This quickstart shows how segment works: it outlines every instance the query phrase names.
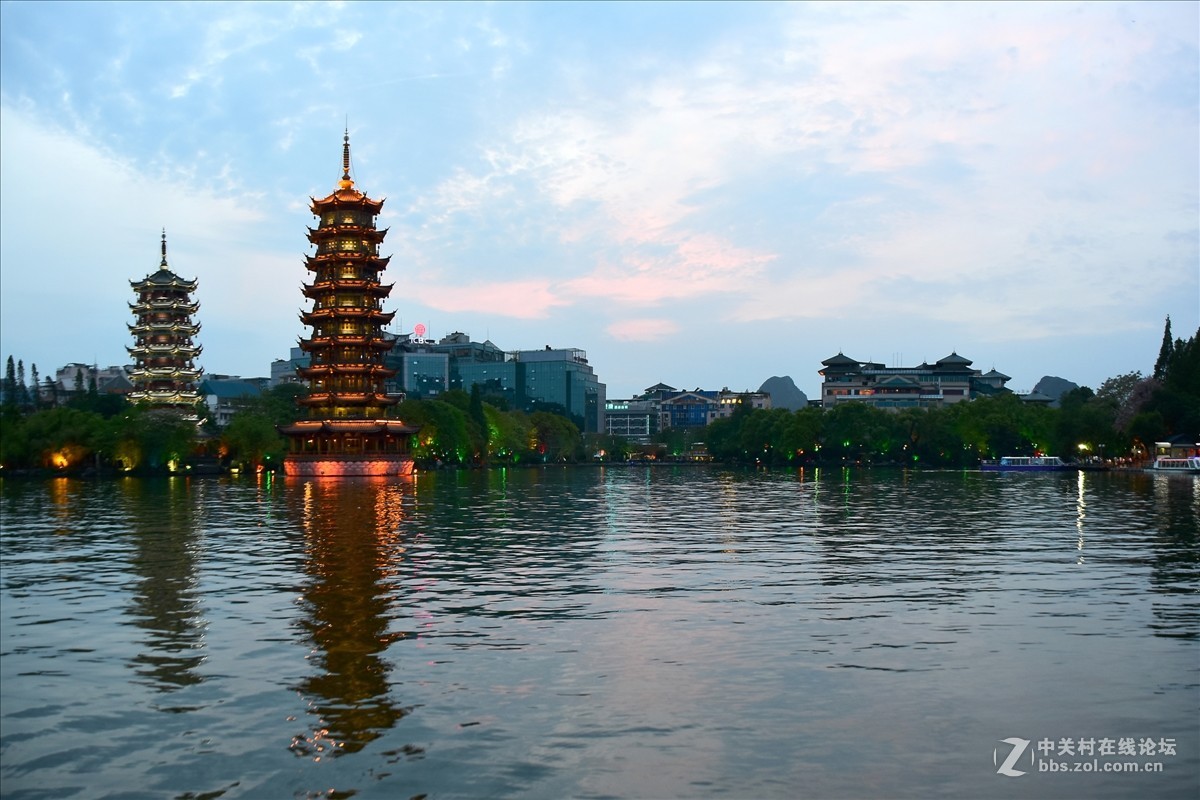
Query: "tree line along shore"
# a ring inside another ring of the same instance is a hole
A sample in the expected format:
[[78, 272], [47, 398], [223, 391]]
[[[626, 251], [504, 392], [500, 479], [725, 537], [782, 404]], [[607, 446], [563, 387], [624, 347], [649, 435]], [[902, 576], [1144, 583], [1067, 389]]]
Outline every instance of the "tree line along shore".
[[[1150, 375], [1134, 372], [1107, 379], [1095, 390], [1082, 386], [1062, 396], [1056, 408], [1027, 403], [1010, 393], [942, 407], [886, 411], [855, 403], [795, 410], [739, 408], [732, 416], [701, 428], [663, 430], [644, 444], [602, 434], [584, 434], [563, 409], [551, 406], [512, 410], [502, 398], [483, 396], [478, 389], [446, 392], [435, 399], [407, 400], [395, 407], [393, 416], [420, 427], [411, 449], [419, 468], [643, 461], [706, 461], [773, 466], [884, 465], [936, 468], [973, 468], [986, 458], [1047, 453], [1086, 463], [1137, 463], [1153, 455], [1153, 444], [1174, 434], [1200, 434], [1200, 345], [1195, 337], [1171, 340], [1168, 326], [1162, 349]], [[10, 355], [0, 409], [0, 475], [95, 474], [137, 474], [276, 469], [287, 447], [276, 428], [296, 419], [296, 397], [306, 390], [298, 384], [281, 385], [243, 403], [225, 428], [218, 429], [201, 403], [192, 416], [129, 402], [85, 386], [49, 401], [17, 380]]]

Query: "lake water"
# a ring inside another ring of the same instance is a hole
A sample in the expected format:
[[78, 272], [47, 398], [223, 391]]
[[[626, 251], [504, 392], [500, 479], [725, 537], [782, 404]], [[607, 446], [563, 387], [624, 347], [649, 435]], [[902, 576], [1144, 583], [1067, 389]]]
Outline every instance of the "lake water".
[[422, 474], [411, 480], [296, 480], [277, 477], [0, 481], [0, 790], [5, 798], [527, 798], [1196, 797], [1200, 780], [1200, 479], [1118, 473], [1003, 474], [887, 471], [730, 472], [708, 467], [578, 467]]

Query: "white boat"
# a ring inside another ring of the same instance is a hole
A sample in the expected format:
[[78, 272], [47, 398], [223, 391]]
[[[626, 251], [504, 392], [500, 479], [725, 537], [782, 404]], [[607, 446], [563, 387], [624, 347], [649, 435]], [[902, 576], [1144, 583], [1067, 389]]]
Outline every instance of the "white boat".
[[1062, 471], [1075, 469], [1075, 467], [1064, 462], [1057, 456], [1005, 456], [997, 461], [985, 461], [981, 463], [981, 469], [985, 471]]
[[1158, 456], [1150, 469], [1151, 471], [1192, 474], [1200, 474], [1200, 456], [1176, 457]]

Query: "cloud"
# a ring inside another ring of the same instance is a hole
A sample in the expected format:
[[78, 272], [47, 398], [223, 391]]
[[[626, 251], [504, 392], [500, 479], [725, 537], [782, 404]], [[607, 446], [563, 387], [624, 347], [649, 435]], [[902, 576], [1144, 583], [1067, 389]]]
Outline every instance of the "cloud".
[[237, 349], [245, 345], [217, 339], [231, 332], [295, 329], [300, 293], [279, 293], [280, 277], [288, 275], [287, 285], [298, 285], [303, 273], [295, 259], [284, 259], [262, 247], [260, 227], [266, 216], [254, 196], [221, 195], [177, 181], [144, 175], [127, 161], [62, 130], [45, 125], [26, 109], [2, 106], [4, 135], [0, 141], [0, 201], [4, 209], [0, 261], [3, 265], [0, 329], [6, 350], [44, 367], [72, 360], [98, 360], [103, 364], [127, 363], [124, 345], [132, 343], [124, 323], [132, 321], [126, 304], [134, 298], [128, 284], [158, 269], [160, 231], [166, 228], [171, 268], [185, 278], [197, 278], [205, 360], [214, 359], [226, 369], [239, 362], [258, 373]]
[[607, 325], [606, 332], [615, 339], [625, 342], [650, 342], [663, 339], [672, 336], [680, 330], [679, 324], [673, 320], [661, 318], [625, 318]]
[[568, 304], [556, 293], [549, 280], [521, 280], [453, 285], [430, 283], [418, 280], [408, 283], [405, 290], [407, 294], [425, 305], [440, 311], [459, 313], [485, 313], [521, 319], [534, 319], [545, 318], [551, 310]]
[[[864, 342], [902, 329], [925, 339], [968, 328], [999, 341], [1075, 335], [1091, 343], [1106, 331], [1159, 327], [1164, 310], [1195, 316], [1197, 284], [1197, 60], [1195, 4], [1140, 4], [1135, 21], [1118, 6], [1051, 4], [803, 4], [645, 11], [635, 4], [586, 6], [546, 15], [522, 6], [338, 4], [153, 6], [150, 15], [109, 4], [61, 21], [35, 4], [4, 5], [4, 294], [29, 290], [28, 304], [51, 302], [56, 294], [8, 265], [48, 263], [100, 306], [119, 309], [112, 331], [92, 339], [124, 344], [125, 280], [154, 267], [157, 230], [166, 224], [180, 271], [200, 277], [206, 358], [219, 358], [218, 329], [275, 330], [272, 358], [296, 330], [307, 195], [324, 196], [337, 178], [342, 122], [349, 113], [359, 187], [390, 199], [383, 216], [398, 290], [389, 303], [405, 317], [452, 314], [466, 330], [473, 315], [507, 316], [520, 331], [534, 328], [587, 345], [599, 372], [639, 373], [647, 340], [701, 336], [714, 326], [818, 341], [851, 323]], [[70, 238], [41, 223], [35, 205], [71, 222]], [[94, 28], [97, 57], [72, 49], [85, 28]], [[64, 300], [65, 329], [88, 310]], [[53, 262], [26, 241], [54, 242]], [[41, 121], [49, 119], [74, 132], [67, 137]], [[697, 355], [691, 370], [717, 370]]]

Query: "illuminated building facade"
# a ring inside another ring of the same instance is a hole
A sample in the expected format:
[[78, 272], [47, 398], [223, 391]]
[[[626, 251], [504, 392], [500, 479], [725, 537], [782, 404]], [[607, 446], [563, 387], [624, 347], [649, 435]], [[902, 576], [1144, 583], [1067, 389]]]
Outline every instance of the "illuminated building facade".
[[200, 398], [195, 385], [202, 371], [194, 363], [202, 349], [194, 340], [201, 326], [192, 320], [200, 305], [191, 299], [198, 281], [182, 279], [168, 268], [165, 230], [162, 236], [160, 269], [140, 281], [129, 281], [138, 301], [128, 304], [136, 320], [128, 327], [135, 340], [134, 346], [125, 348], [135, 361], [128, 377], [134, 388], [127, 396], [133, 402], [148, 402], [155, 406], [192, 410]]
[[297, 376], [310, 385], [310, 394], [297, 400], [307, 417], [280, 429], [290, 443], [284, 466], [287, 475], [331, 476], [411, 474], [410, 439], [417, 429], [387, 415], [396, 400], [387, 396], [384, 383], [396, 373], [383, 362], [393, 343], [382, 329], [395, 314], [381, 310], [381, 302], [389, 296], [392, 286], [379, 282], [390, 258], [379, 256], [379, 246], [387, 232], [376, 228], [376, 218], [384, 204], [356, 189], [350, 175], [350, 146], [347, 132], [343, 147], [343, 174], [336, 190], [324, 199], [312, 199], [311, 209], [319, 224], [308, 231], [308, 239], [317, 251], [306, 258], [306, 268], [312, 275], [312, 283], [303, 285], [303, 295], [313, 302], [311, 310], [301, 313], [301, 321], [312, 329], [311, 337], [300, 340], [300, 348], [311, 358], [307, 366], [297, 369]]
[[747, 405], [754, 411], [772, 408], [771, 395], [763, 392], [734, 392], [725, 387], [721, 390], [679, 390], [661, 383], [647, 389], [640, 397], [607, 401], [605, 422], [607, 434], [623, 437], [639, 443], [648, 443], [657, 432], [670, 429], [702, 428], [720, 419], [730, 418], [737, 409]]

